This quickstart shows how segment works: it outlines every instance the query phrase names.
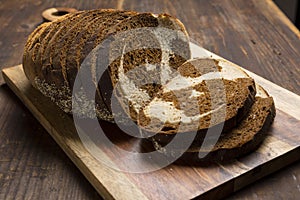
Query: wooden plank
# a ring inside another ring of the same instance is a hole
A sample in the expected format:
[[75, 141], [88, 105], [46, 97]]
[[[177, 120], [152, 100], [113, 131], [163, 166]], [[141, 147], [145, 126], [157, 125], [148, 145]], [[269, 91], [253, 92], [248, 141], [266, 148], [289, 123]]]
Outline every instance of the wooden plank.
[[[254, 78], [268, 86], [273, 90], [274, 88], [280, 92], [269, 91], [277, 100], [276, 106], [283, 104], [280, 99], [284, 96], [292, 101], [287, 101], [285, 106], [277, 107], [277, 115], [270, 135], [261, 147], [256, 152], [225, 165], [217, 164], [207, 168], [203, 167], [171, 165], [155, 172], [140, 174], [127, 173], [114, 170], [97, 161], [89, 153], [83, 146], [77, 134], [71, 117], [61, 111], [49, 100], [32, 87], [24, 75], [21, 65], [3, 70], [3, 77], [7, 83], [45, 128], [102, 196], [106, 198], [125, 199], [130, 199], [134, 198], [143, 199], [184, 199], [198, 197], [206, 199], [217, 198], [221, 198], [237, 190], [262, 177], [285, 166], [299, 158], [300, 146], [300, 138], [296, 136], [300, 127], [299, 116], [299, 108], [294, 106], [294, 102], [300, 100], [298, 96], [257, 76]], [[112, 158], [116, 158], [116, 156], [107, 152], [107, 157]], [[139, 159], [134, 162], [142, 162]]]
[[[275, 3], [273, 0], [268, 0], [264, 1], [259, 1], [261, 7], [267, 8], [272, 11], [272, 14], [276, 13], [275, 16], [277, 16], [279, 20], [280, 20], [290, 28], [290, 30], [292, 30], [299, 39], [300, 37], [300, 32], [299, 30], [291, 21], [279, 8]], [[271, 12], [268, 12], [268, 14], [271, 14]], [[299, 11], [300, 10], [296, 11], [299, 12]]]

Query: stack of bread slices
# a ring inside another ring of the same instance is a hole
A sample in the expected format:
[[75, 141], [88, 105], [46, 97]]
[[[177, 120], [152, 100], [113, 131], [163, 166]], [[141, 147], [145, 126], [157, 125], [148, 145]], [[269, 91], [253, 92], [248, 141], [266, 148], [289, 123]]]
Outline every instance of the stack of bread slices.
[[[177, 151], [184, 149], [181, 159], [189, 161], [219, 161], [232, 159], [252, 151], [258, 147], [264, 139], [275, 115], [275, 109], [272, 97], [239, 67], [223, 59], [201, 58], [191, 58], [189, 38], [184, 26], [179, 20], [166, 14], [141, 13], [130, 11], [122, 11], [110, 9], [82, 11], [66, 15], [55, 21], [43, 24], [36, 29], [29, 37], [25, 47], [23, 61], [24, 72], [34, 87], [54, 102], [65, 112], [82, 117], [93, 117], [93, 111], [99, 119], [114, 122], [122, 116], [113, 106], [113, 99], [117, 101], [122, 108], [122, 112], [136, 124], [144, 135], [148, 136], [158, 150], [169, 144], [178, 136], [182, 139], [193, 137], [187, 147], [181, 149], [180, 143], [172, 150]], [[89, 99], [89, 91], [85, 88], [76, 97], [81, 106], [74, 106], [74, 85], [79, 78], [81, 82], [87, 82], [94, 87], [93, 99]], [[84, 67], [88, 69], [83, 75], [78, 72]], [[204, 158], [198, 155], [202, 153], [207, 154]]]

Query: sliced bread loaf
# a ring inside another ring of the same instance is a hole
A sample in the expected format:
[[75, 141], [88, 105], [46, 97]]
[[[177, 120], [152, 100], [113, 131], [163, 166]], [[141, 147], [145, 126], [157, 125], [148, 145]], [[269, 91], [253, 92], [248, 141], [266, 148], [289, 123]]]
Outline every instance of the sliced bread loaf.
[[[181, 157], [180, 161], [216, 161], [227, 160], [249, 152], [256, 148], [262, 141], [265, 136], [265, 132], [272, 122], [275, 115], [274, 100], [260, 87], [256, 88], [254, 80], [238, 67], [230, 62], [220, 59], [191, 59], [188, 35], [182, 23], [177, 19], [165, 14], [156, 15], [151, 13], [141, 13], [108, 9], [99, 10], [83, 11], [69, 14], [51, 23], [46, 23], [37, 28], [29, 37], [24, 50], [23, 65], [25, 74], [34, 86], [47, 96], [66, 112], [85, 117], [92, 117], [95, 108], [98, 118], [113, 122], [118, 114], [111, 106], [111, 96], [116, 97], [126, 115], [139, 125], [142, 134], [151, 136], [156, 133], [151, 139], [156, 147], [160, 148], [167, 144], [177, 135], [184, 136], [192, 132], [197, 134], [189, 149]], [[82, 86], [86, 78], [96, 91], [91, 97], [95, 97], [95, 105], [93, 100], [87, 98], [89, 91], [84, 91], [75, 97], [81, 102], [85, 102], [76, 110], [72, 109], [72, 92], [76, 77], [83, 65], [88, 67], [87, 73], [79, 77]], [[205, 138], [215, 137], [215, 135], [208, 135], [206, 131], [217, 128], [221, 130], [221, 135], [216, 145], [211, 150], [199, 149]], [[205, 158], [199, 158], [198, 153], [209, 153]], [[182, 151], [179, 146], [173, 151]], [[107, 63], [103, 62], [107, 57]]]
[[[147, 13], [139, 13], [128, 11], [109, 10], [101, 10], [83, 11], [76, 13], [69, 14], [51, 23], [47, 23], [40, 26], [30, 35], [24, 50], [23, 63], [23, 67], [26, 75], [31, 82], [33, 86], [40, 90], [43, 94], [49, 97], [62, 109], [67, 113], [71, 113], [72, 89], [78, 71], [82, 63], [86, 59], [90, 59], [90, 64], [91, 68], [89, 78], [94, 81], [94, 85], [99, 85], [96, 92], [96, 105], [89, 105], [89, 101], [86, 106], [95, 106], [98, 118], [106, 120], [112, 121], [113, 117], [110, 111], [110, 97], [113, 87], [118, 80], [118, 70], [120, 63], [121, 56], [113, 57], [113, 46], [110, 51], [111, 64], [105, 72], [99, 84], [96, 81], [98, 60], [97, 55], [88, 56], [98, 45], [111, 36], [117, 41], [118, 33], [134, 29], [148, 27], [160, 27], [168, 29], [177, 30], [183, 35], [183, 40], [176, 41], [177, 37], [171, 41], [173, 45], [168, 49], [168, 61], [172, 66], [176, 68], [190, 58], [190, 53], [188, 37], [184, 27], [177, 19], [164, 14], [158, 15]], [[149, 48], [145, 48], [128, 52], [123, 56], [124, 69], [129, 70], [149, 62], [150, 63], [159, 65], [163, 59], [163, 54], [160, 48]], [[128, 42], [136, 40], [132, 35], [125, 38], [126, 43], [121, 45], [130, 46]], [[74, 113], [85, 117], [91, 116], [82, 109]], [[184, 56], [174, 55], [174, 49], [180, 48]]]

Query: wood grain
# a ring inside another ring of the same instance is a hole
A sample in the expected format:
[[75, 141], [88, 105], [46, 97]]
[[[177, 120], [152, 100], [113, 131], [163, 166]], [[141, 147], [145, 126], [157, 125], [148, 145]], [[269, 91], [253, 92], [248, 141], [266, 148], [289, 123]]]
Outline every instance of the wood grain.
[[[95, 188], [104, 198], [111, 199], [131, 199], [135, 198], [142, 199], [189, 199], [193, 198], [212, 199], [218, 199], [238, 190], [252, 182], [293, 162], [299, 159], [300, 147], [300, 138], [295, 138], [297, 131], [300, 127], [300, 108], [292, 104], [281, 108], [281, 98], [277, 93], [272, 93], [280, 108], [277, 107], [277, 116], [268, 137], [263, 144], [257, 151], [246, 156], [226, 164], [218, 164], [207, 167], [171, 165], [154, 172], [137, 174], [124, 172], [115, 170], [100, 162], [95, 159], [84, 146], [77, 134], [72, 118], [63, 112], [47, 98], [32, 87], [25, 76], [21, 65], [6, 69], [3, 72], [5, 80], [9, 86], [28, 108], [75, 164]], [[290, 92], [265, 80], [259, 76], [255, 76], [259, 81], [269, 87], [271, 94], [273, 89], [288, 98], [294, 102], [300, 99], [299, 95], [290, 95]], [[106, 153], [102, 154], [112, 161], [116, 166], [125, 165], [121, 162], [117, 162], [121, 159], [109, 148], [102, 144], [97, 147]], [[118, 144], [121, 148], [125, 147], [133, 140], [120, 140], [118, 136], [124, 135], [119, 131], [113, 128], [114, 125], [107, 123], [105, 128], [109, 130], [109, 135], [113, 135], [120, 141]], [[279, 110], [283, 108], [290, 108], [295, 110], [294, 116], [285, 114], [290, 110]], [[134, 140], [132, 146], [137, 148], [134, 151], [139, 149], [140, 140]], [[142, 159], [130, 161], [137, 165], [146, 161]], [[295, 121], [297, 125], [285, 127]], [[195, 48], [191, 51], [198, 51]], [[212, 173], [215, 177], [210, 177]], [[207, 55], [210, 56], [208, 51]]]
[[[271, 0], [251, 0], [247, 1], [239, 0], [191, 0], [187, 1], [175, 0], [120, 0], [116, 1], [106, 0], [97, 1], [93, 0], [40, 1], [30, 0], [20, 1], [12, 0], [0, 2], [0, 21], [1, 25], [0, 34], [0, 68], [21, 64], [24, 43], [27, 37], [42, 20], [41, 14], [44, 9], [51, 7], [73, 7], [78, 9], [111, 8], [119, 8], [143, 11], [166, 12], [180, 18], [184, 23], [193, 39], [200, 45], [289, 90], [299, 95], [300, 91], [299, 81], [300, 77], [299, 67], [300, 49], [299, 32], [275, 5]], [[45, 196], [49, 199], [96, 199], [100, 198], [92, 187], [38, 122], [9, 89], [5, 85], [0, 87], [0, 150], [5, 153], [0, 153], [0, 199], [41, 199]], [[230, 199], [299, 199], [300, 193], [300, 162], [297, 163], [255, 183], [230, 197]], [[4, 83], [0, 74], [0, 85]]]

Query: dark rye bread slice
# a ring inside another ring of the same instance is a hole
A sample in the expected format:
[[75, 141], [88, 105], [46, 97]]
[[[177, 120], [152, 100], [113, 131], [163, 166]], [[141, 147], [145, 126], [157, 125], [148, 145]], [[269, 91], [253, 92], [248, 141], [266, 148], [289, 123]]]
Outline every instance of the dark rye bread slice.
[[154, 139], [163, 144], [170, 142], [174, 138], [176, 134], [189, 134], [192, 132], [197, 132], [195, 141], [202, 140], [206, 135], [207, 129], [213, 127], [218, 127], [223, 128], [223, 132], [232, 128], [238, 124], [248, 112], [253, 103], [256, 92], [254, 80], [250, 77], [239, 67], [225, 60], [203, 59], [196, 59], [188, 61], [178, 68], [176, 75], [166, 83], [150, 102], [139, 111], [139, 124], [145, 134], [156, 132]]
[[[198, 144], [197, 147], [192, 147], [187, 150], [180, 158], [176, 163], [185, 164], [191, 164], [217, 162], [226, 162], [241, 156], [249, 153], [257, 149], [266, 137], [268, 134], [268, 130], [274, 120], [276, 113], [274, 102], [272, 97], [270, 97], [266, 91], [262, 87], [258, 86], [257, 91], [255, 102], [251, 108], [246, 118], [241, 121], [238, 126], [228, 132], [220, 137], [218, 141], [210, 151], [206, 150], [200, 150], [201, 143]], [[209, 153], [204, 157], [199, 159], [199, 153]]]
[[[94, 10], [92, 11], [85, 11], [75, 14], [70, 14], [56, 21], [41, 26], [34, 34], [30, 35], [26, 45], [23, 60], [23, 65], [25, 73], [33, 85], [37, 88], [45, 95], [51, 98], [60, 108], [69, 113], [71, 112], [71, 93], [74, 80], [81, 63], [92, 49], [104, 40], [110, 34], [114, 34], [123, 30], [112, 31], [112, 27], [116, 25], [130, 17], [134, 17], [137, 13], [128, 11], [106, 10]], [[96, 111], [99, 118], [106, 120], [112, 120], [112, 115], [107, 112], [108, 105], [103, 105], [102, 94], [98, 91], [96, 97], [96, 104], [99, 103], [102, 105], [96, 105], [97, 109]], [[169, 16], [161, 15], [164, 19], [164, 26], [170, 26], [173, 22], [178, 23], [175, 27], [179, 27], [184, 34], [187, 39], [186, 31], [180, 22]], [[89, 26], [87, 22], [98, 24], [100, 21], [105, 22], [98, 27], [93, 25]], [[78, 114], [88, 116], [90, 115], [80, 110]], [[188, 43], [186, 40], [186, 51], [190, 55]], [[148, 58], [157, 57], [156, 53], [154, 53]], [[91, 80], [93, 75], [95, 70], [91, 70]], [[103, 20], [98, 16], [103, 14]], [[166, 23], [169, 17], [171, 23]], [[106, 81], [105, 84], [110, 85], [112, 84]], [[80, 34], [78, 30], [85, 33]], [[141, 22], [145, 18], [140, 18]], [[143, 23], [147, 26], [147, 21]], [[60, 27], [62, 23], [64, 27]], [[34, 37], [34, 41], [30, 40]]]

